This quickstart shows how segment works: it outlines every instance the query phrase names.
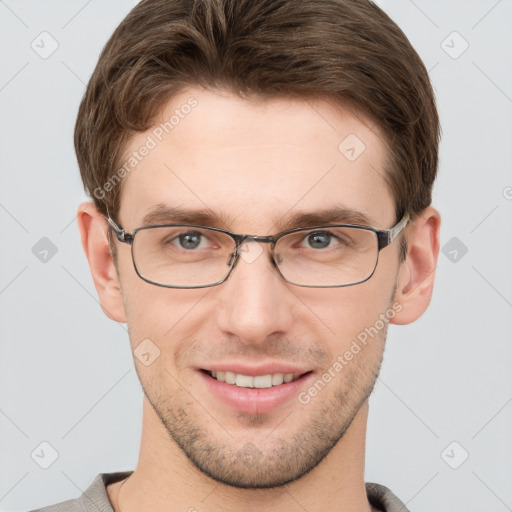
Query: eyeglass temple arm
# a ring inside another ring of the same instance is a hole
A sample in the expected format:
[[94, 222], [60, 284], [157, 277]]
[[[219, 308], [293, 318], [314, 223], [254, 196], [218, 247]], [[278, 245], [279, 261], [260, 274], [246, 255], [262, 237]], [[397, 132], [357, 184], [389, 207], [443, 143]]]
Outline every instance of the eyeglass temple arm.
[[378, 232], [379, 244], [379, 250], [387, 246], [393, 242], [393, 241], [406, 226], [410, 222], [410, 217], [409, 213], [406, 213], [399, 222], [388, 230], [382, 230]]
[[107, 221], [112, 228], [115, 232], [116, 234], [116, 238], [121, 242], [127, 242], [129, 243], [131, 239], [127, 234], [125, 230], [118, 226], [112, 218], [108, 214]]

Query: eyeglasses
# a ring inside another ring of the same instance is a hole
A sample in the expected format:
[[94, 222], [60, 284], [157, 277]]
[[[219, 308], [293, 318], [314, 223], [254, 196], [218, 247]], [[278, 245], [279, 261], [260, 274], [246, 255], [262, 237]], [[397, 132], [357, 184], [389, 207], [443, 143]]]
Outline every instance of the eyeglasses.
[[346, 224], [338, 225], [326, 225], [288, 230], [273, 236], [257, 236], [232, 233], [222, 229], [196, 225], [174, 224], [146, 225], [128, 233], [109, 216], [107, 220], [115, 232], [117, 241], [131, 245], [132, 260], [137, 274], [143, 280], [154, 285], [171, 288], [199, 288], [216, 286], [226, 281], [239, 259], [244, 242], [270, 243], [272, 263], [286, 282], [299, 286], [308, 287], [341, 287], [359, 284], [369, 280], [375, 271], [380, 251], [392, 243], [409, 222], [409, 215], [405, 214], [399, 222], [389, 229], [381, 230], [366, 226]]

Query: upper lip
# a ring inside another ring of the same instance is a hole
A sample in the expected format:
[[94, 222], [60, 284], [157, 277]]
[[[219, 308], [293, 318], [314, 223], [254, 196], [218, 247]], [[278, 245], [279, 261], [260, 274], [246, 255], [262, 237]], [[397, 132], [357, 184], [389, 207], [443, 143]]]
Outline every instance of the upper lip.
[[202, 367], [199, 369], [210, 371], [228, 371], [249, 376], [257, 376], [277, 373], [290, 374], [303, 374], [311, 371], [311, 368], [294, 364], [290, 364], [275, 361], [256, 365], [237, 362], [229, 363], [213, 363]]

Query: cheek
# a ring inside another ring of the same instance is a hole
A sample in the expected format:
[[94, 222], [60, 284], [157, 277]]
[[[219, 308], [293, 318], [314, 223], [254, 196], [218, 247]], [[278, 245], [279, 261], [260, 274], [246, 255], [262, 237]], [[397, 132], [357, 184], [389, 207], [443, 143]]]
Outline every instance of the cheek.
[[325, 326], [324, 331], [338, 350], [348, 344], [364, 330], [372, 326], [391, 308], [393, 287], [393, 275], [382, 273], [382, 275], [375, 274], [371, 279], [361, 284], [343, 288], [337, 288], [309, 291], [300, 297], [313, 313], [306, 322]]
[[162, 359], [172, 358], [174, 354], [174, 347], [177, 339], [188, 340], [194, 340], [197, 335], [197, 329], [204, 321], [205, 310], [201, 306], [202, 299], [212, 289], [183, 290], [160, 287], [144, 282], [135, 273], [125, 281], [125, 288], [124, 299], [130, 336], [130, 340], [133, 351], [144, 340], [149, 339], [157, 345], [161, 352]]

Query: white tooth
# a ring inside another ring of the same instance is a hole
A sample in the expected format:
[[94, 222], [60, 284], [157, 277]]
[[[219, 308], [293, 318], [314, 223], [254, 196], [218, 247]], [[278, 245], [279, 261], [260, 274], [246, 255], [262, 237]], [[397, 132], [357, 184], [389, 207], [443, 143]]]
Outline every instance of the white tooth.
[[225, 372], [221, 371], [217, 371], [216, 374], [217, 381], [218, 380], [224, 382], [225, 380]]
[[284, 374], [282, 373], [274, 373], [276, 374], [272, 374], [272, 385], [279, 385], [283, 383]]
[[225, 374], [225, 382], [229, 384], [235, 384], [236, 380], [236, 375], [234, 372], [226, 371]]
[[216, 377], [217, 372], [216, 371], [212, 371], [211, 373], [213, 378], [217, 378]]
[[291, 373], [284, 375], [284, 379], [283, 379], [285, 383], [291, 382], [293, 378], [293, 374]]
[[247, 387], [251, 388], [254, 387], [254, 377], [240, 374], [237, 374], [236, 377], [235, 384], [240, 387]]
[[254, 387], [257, 388], [267, 388], [272, 387], [272, 377], [271, 373], [266, 375], [254, 376]]

